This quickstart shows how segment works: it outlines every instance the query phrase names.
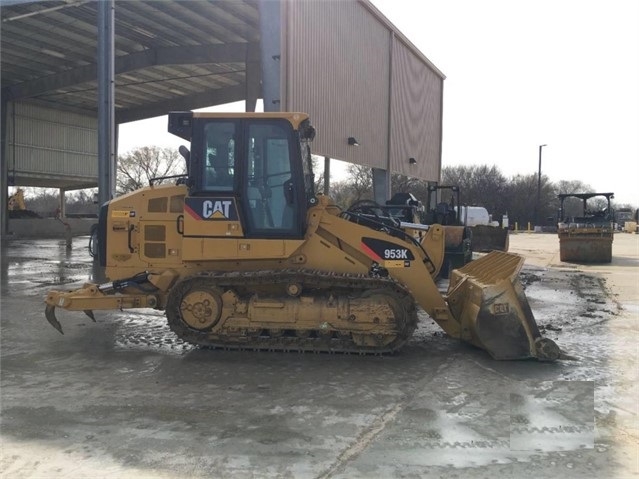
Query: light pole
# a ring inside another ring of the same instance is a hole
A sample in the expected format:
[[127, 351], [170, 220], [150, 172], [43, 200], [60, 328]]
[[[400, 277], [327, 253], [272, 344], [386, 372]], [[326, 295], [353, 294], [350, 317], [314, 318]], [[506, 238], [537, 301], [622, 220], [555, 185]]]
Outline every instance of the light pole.
[[542, 148], [548, 145], [545, 144], [539, 146], [539, 157], [538, 180], [537, 191], [536, 214], [536, 225], [540, 226], [540, 208], [541, 178], [541, 174], [542, 152]]

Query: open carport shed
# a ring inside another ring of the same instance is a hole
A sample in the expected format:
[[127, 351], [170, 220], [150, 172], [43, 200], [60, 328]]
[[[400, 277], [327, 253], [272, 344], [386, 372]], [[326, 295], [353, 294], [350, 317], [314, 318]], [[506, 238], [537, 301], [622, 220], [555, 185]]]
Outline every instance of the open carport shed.
[[[441, 141], [443, 74], [367, 0], [349, 0], [340, 2], [251, 0], [218, 1], [106, 1], [113, 6], [113, 102], [114, 125], [164, 114], [172, 110], [194, 109], [245, 100], [247, 111], [254, 111], [258, 98], [263, 98], [265, 111], [308, 111], [318, 131], [314, 153], [374, 167], [377, 199], [389, 195], [389, 171], [433, 181], [438, 180], [441, 167]], [[5, 0], [1, 3], [2, 114], [2, 191], [6, 193], [8, 184], [74, 189], [98, 185], [98, 164], [108, 163], [114, 152], [98, 147], [98, 132], [106, 128], [97, 110], [101, 92], [110, 76], [100, 70], [105, 54], [98, 41], [105, 35], [98, 25], [100, 2], [79, 0], [37, 2]], [[2, 194], [3, 234], [6, 230], [6, 194]], [[355, 138], [359, 146], [350, 145], [348, 139]]]

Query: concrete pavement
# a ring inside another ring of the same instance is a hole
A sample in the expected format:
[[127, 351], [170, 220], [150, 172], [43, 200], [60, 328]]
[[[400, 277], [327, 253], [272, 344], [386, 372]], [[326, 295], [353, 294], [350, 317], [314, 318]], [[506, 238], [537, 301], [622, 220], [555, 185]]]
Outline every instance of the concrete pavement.
[[182, 478], [186, 477], [293, 478], [491, 478], [498, 477], [627, 478], [638, 477], [638, 395], [639, 235], [619, 234], [614, 240], [612, 265], [584, 266], [558, 262], [558, 240], [554, 234], [512, 234], [510, 249], [527, 257], [522, 277], [533, 312], [545, 333], [580, 360], [554, 363], [493, 361], [484, 352], [448, 338], [424, 315], [413, 340], [397, 355], [380, 357], [214, 351], [195, 348], [174, 338], [159, 311], [96, 312], [97, 324], [81, 314], [58, 311], [66, 333], [60, 336], [44, 319], [43, 296], [51, 288], [73, 288], [98, 275], [86, 250], [87, 237], [76, 238], [70, 252], [60, 240], [5, 241], [2, 246], [0, 330], [0, 476], [10, 478]]

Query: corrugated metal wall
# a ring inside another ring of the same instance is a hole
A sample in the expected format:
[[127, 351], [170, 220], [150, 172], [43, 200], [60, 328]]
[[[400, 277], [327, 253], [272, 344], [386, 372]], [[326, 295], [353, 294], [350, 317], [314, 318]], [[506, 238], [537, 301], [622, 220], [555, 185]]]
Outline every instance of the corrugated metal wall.
[[[393, 44], [393, 59], [391, 99], [391, 171], [406, 175], [418, 177], [431, 181], [438, 181], [440, 172], [443, 79], [411, 52], [404, 43], [395, 37]], [[409, 158], [414, 158], [416, 163], [410, 164]]]
[[[351, 0], [335, 1], [307, 0], [286, 2], [283, 9], [282, 94], [282, 110], [307, 112], [319, 132], [313, 146], [315, 153], [359, 164], [385, 169], [431, 181], [440, 179], [443, 77], [367, 0]], [[347, 144], [348, 136], [354, 136], [361, 146], [354, 147]], [[411, 156], [417, 161], [413, 166], [408, 162]]]
[[97, 118], [75, 113], [50, 109], [34, 104], [16, 102], [9, 105], [7, 120], [7, 141], [8, 145], [7, 158], [8, 174], [15, 177], [16, 184], [27, 186], [58, 186], [70, 184], [97, 183]]
[[[286, 34], [284, 51], [285, 61], [282, 92], [284, 99], [283, 110], [308, 112], [317, 131], [313, 147], [315, 153], [355, 163], [386, 168], [387, 151], [389, 80], [389, 32], [372, 14], [355, 1], [290, 1], [286, 5], [283, 29]], [[360, 147], [349, 146], [346, 139], [351, 136], [358, 140]]]

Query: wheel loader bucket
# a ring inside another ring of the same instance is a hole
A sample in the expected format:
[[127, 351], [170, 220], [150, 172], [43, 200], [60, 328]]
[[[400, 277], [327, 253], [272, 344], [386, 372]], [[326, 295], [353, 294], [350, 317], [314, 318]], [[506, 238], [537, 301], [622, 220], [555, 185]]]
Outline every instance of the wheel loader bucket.
[[493, 251], [459, 269], [451, 272], [447, 301], [452, 314], [461, 325], [461, 338], [487, 351], [495, 359], [504, 360], [534, 358], [551, 361], [562, 357], [562, 352], [552, 340], [542, 337], [518, 277], [525, 259], [519, 255], [497, 251]]
[[471, 246], [473, 252], [489, 252], [494, 250], [507, 252], [509, 248], [509, 229], [495, 226], [481, 225], [476, 225], [471, 227], [470, 226], [472, 237]]

